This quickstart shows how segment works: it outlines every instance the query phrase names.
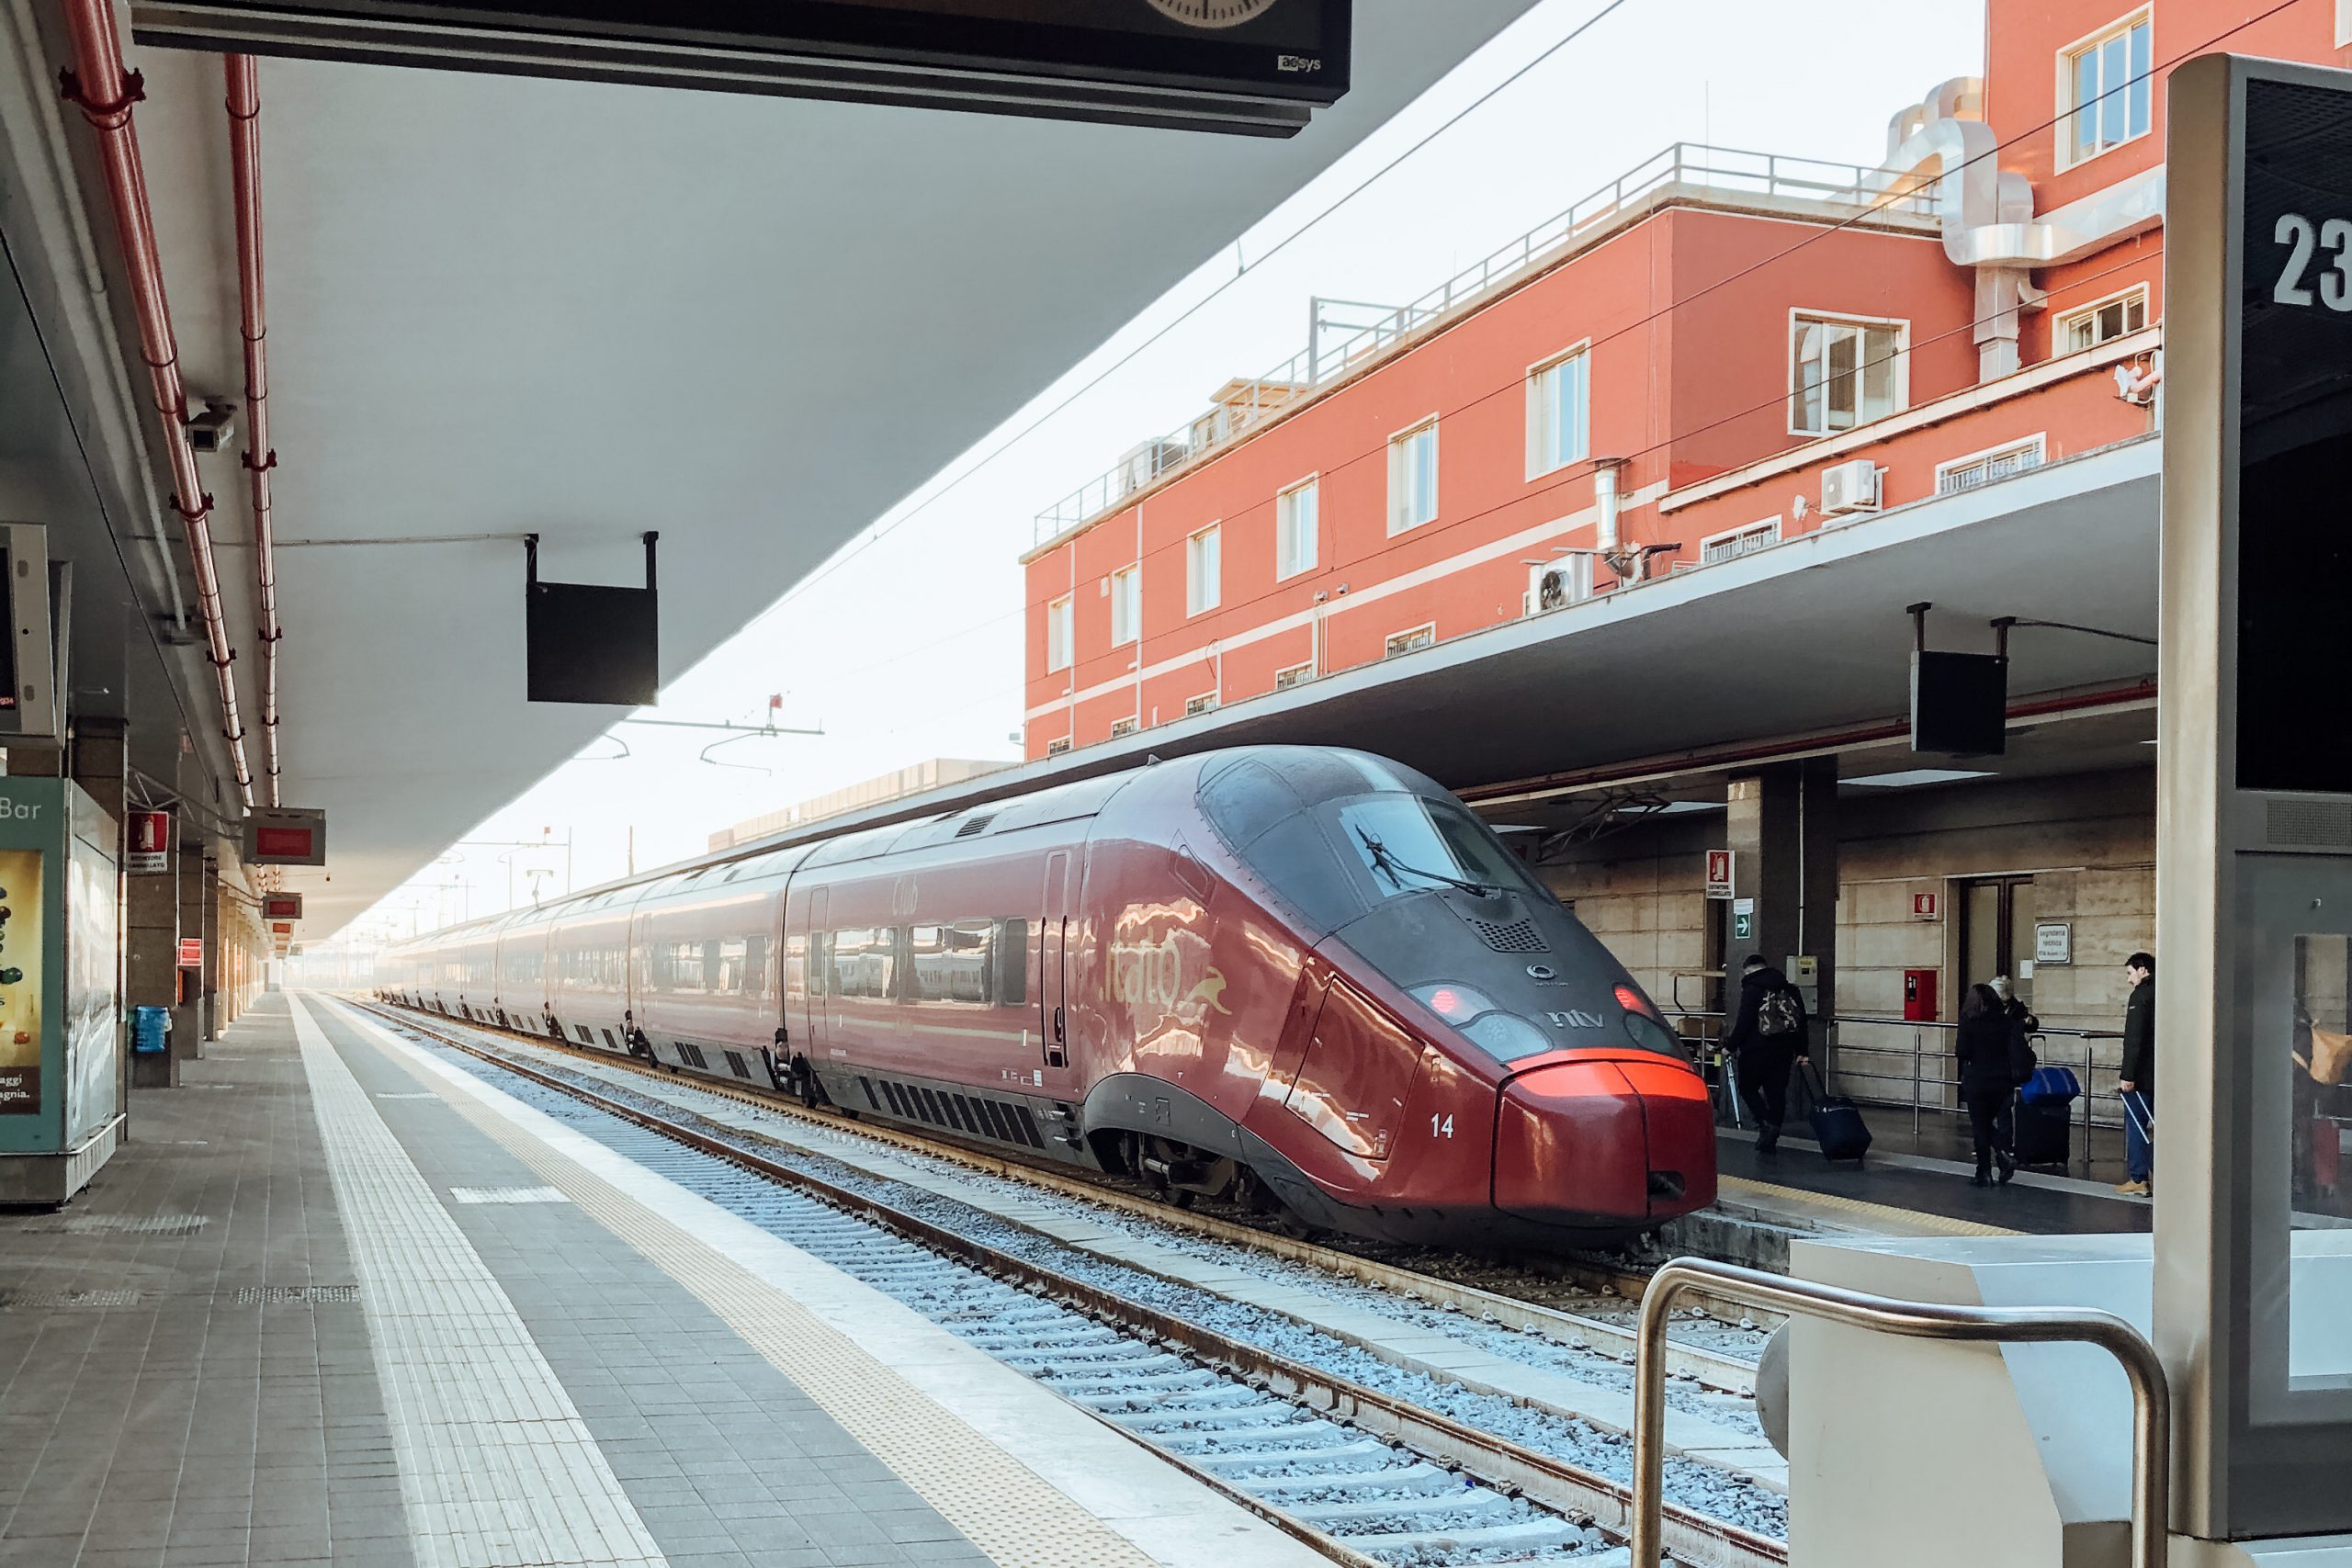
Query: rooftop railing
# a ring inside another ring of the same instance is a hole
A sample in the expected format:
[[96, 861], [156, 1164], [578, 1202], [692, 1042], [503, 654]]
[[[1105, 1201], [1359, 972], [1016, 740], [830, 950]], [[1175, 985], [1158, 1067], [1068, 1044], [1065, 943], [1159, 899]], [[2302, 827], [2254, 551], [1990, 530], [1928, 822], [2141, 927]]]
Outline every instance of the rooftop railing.
[[1916, 184], [1890, 184], [1884, 170], [1679, 141], [1584, 197], [1563, 212], [1459, 271], [1416, 299], [1399, 307], [1317, 299], [1308, 347], [1258, 378], [1235, 383], [1211, 409], [1159, 438], [1139, 444], [1109, 470], [1036, 514], [1032, 543], [1038, 544], [1102, 515], [1175, 469], [1217, 450], [1319, 387], [1349, 374], [1468, 306], [1645, 213], [1673, 195], [1729, 205], [1741, 197], [1778, 202], [1806, 201], [1854, 214], [1879, 211], [1919, 218], [1933, 214], [1933, 193]]

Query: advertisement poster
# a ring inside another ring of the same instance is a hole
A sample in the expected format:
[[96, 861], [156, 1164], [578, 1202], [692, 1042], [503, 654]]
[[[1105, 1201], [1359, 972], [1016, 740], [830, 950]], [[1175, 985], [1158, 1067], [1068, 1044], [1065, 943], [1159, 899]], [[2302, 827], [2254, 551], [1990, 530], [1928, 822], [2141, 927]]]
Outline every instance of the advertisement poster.
[[[118, 1112], [120, 1032], [117, 967], [119, 937], [116, 864], [104, 844], [83, 836], [82, 812], [76, 809], [76, 835], [68, 842], [65, 970], [64, 1068], [73, 1087], [66, 1103], [65, 1143], [76, 1146]], [[112, 823], [94, 811], [95, 828], [110, 838]]]
[[35, 1115], [41, 1110], [42, 999], [45, 978], [42, 964], [44, 856], [39, 850], [0, 849], [0, 1115]]

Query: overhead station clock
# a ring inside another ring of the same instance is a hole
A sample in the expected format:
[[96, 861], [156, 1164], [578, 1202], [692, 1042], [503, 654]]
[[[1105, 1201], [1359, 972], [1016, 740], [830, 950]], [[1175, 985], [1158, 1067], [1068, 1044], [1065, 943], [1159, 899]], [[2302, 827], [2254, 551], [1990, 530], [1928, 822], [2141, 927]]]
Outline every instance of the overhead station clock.
[[134, 36], [153, 45], [768, 94], [1273, 136], [1292, 135], [1349, 88], [1351, 0], [132, 0]]

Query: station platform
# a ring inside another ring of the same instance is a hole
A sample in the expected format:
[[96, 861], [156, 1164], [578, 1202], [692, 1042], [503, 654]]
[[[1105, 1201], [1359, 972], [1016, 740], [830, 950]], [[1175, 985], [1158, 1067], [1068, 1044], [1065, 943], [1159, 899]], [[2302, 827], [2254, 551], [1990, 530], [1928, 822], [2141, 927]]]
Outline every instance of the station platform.
[[573, 1563], [652, 1568], [1285, 1568], [1326, 1560], [1062, 1399], [860, 1282], [317, 997], [269, 996], [187, 1069], [183, 1088], [134, 1095], [131, 1142], [67, 1210], [0, 1216], [0, 1436], [14, 1461], [0, 1473], [0, 1568], [175, 1568], [226, 1564], [482, 1568]]
[[[1718, 1129], [1719, 1201], [1767, 1220], [1802, 1229], [1895, 1235], [2074, 1235], [2148, 1232], [2154, 1220], [2150, 1200], [2117, 1194], [2112, 1184], [2122, 1176], [2119, 1147], [2113, 1178], [2081, 1178], [2021, 1168], [2010, 1183], [1980, 1189], [1971, 1185], [1974, 1160], [1964, 1130], [1928, 1122], [1914, 1135], [1905, 1112], [1887, 1111], [1883, 1117], [1862, 1108], [1874, 1134], [1871, 1151], [1862, 1162], [1830, 1162], [1792, 1121], [1773, 1154], [1758, 1155], [1753, 1132], [1737, 1128]], [[2095, 1145], [2092, 1169], [2101, 1168]]]

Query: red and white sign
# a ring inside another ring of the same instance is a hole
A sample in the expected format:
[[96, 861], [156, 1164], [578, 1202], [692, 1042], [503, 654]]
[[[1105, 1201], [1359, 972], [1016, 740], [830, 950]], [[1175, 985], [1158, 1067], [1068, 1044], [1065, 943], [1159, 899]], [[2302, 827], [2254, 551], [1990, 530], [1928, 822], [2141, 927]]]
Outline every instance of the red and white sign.
[[325, 850], [324, 813], [317, 809], [255, 808], [246, 821], [246, 842], [244, 859], [247, 864], [280, 864], [323, 865]]
[[125, 871], [134, 874], [162, 874], [170, 871], [172, 844], [171, 814], [164, 810], [134, 809], [127, 814], [125, 843]]
[[1915, 918], [1925, 919], [1933, 919], [1939, 917], [1939, 896], [1931, 891], [1913, 894], [1913, 913]]
[[203, 962], [203, 942], [201, 938], [179, 938], [177, 945], [177, 961], [179, 967], [200, 968]]
[[290, 941], [292, 931], [291, 922], [273, 922], [271, 929], [274, 935], [279, 939]]
[[1727, 899], [1733, 897], [1734, 866], [1734, 852], [1728, 849], [1711, 849], [1706, 852], [1705, 869], [1705, 896], [1712, 899]]

